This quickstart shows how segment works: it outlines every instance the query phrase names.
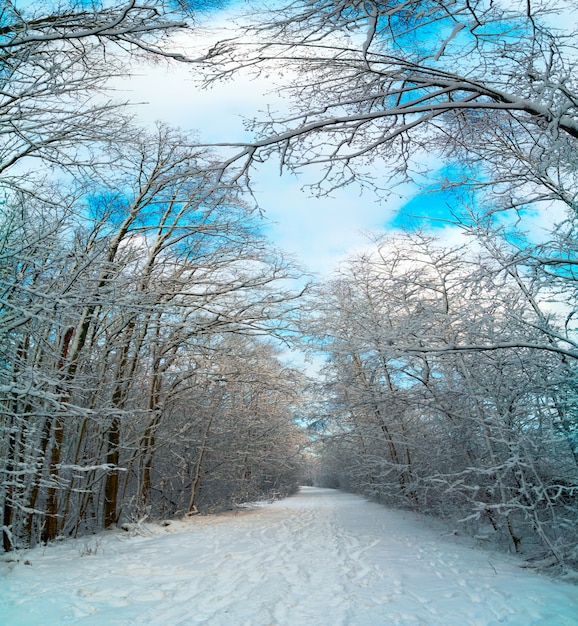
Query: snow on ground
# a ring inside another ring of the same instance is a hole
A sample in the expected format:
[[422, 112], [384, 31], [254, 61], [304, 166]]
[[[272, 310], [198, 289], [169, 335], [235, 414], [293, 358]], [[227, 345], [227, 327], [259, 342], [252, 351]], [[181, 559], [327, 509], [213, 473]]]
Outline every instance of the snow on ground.
[[305, 626], [454, 625], [576, 626], [578, 622], [578, 587], [552, 580], [519, 567], [520, 562], [511, 557], [470, 548], [466, 542], [427, 525], [409, 513], [389, 510], [359, 497], [333, 490], [303, 487], [298, 495], [278, 502], [219, 516], [198, 517], [166, 526], [148, 525], [146, 536], [129, 536], [118, 531], [29, 551], [18, 563], [0, 563], [0, 624], [8, 626], [79, 624], [100, 626], [125, 625]]

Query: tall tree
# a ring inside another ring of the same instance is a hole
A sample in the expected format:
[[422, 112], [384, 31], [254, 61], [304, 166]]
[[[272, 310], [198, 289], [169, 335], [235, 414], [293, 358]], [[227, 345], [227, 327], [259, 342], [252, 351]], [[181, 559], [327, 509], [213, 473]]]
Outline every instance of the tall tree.
[[[531, 305], [527, 292], [508, 272], [498, 273], [494, 260], [465, 249], [447, 249], [418, 233], [380, 242], [373, 254], [353, 260], [340, 277], [322, 293], [317, 320], [311, 326], [315, 349], [322, 345], [328, 354], [327, 387], [333, 418], [322, 457], [323, 479], [384, 501], [462, 520], [476, 534], [486, 533], [518, 550], [553, 565], [576, 567], [571, 528], [578, 513], [574, 498], [578, 468], [575, 457], [576, 427], [572, 396], [577, 363], [558, 350], [543, 350], [542, 313]], [[561, 322], [553, 317], [548, 321], [554, 335]]]

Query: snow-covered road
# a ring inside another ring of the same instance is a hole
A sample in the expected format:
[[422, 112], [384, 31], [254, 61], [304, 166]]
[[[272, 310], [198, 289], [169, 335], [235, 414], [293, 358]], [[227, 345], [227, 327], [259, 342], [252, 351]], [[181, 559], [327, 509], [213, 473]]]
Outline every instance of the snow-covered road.
[[466, 542], [428, 527], [409, 513], [392, 511], [354, 496], [331, 490], [305, 487], [295, 497], [247, 511], [174, 522], [169, 527], [149, 526], [149, 535], [133, 537], [112, 533], [28, 552], [25, 562], [0, 564], [0, 625], [5, 626], [87, 624], [98, 626], [125, 625], [305, 626], [460, 625], [576, 626], [578, 622], [578, 587], [553, 581], [520, 568], [516, 559], [468, 548]]

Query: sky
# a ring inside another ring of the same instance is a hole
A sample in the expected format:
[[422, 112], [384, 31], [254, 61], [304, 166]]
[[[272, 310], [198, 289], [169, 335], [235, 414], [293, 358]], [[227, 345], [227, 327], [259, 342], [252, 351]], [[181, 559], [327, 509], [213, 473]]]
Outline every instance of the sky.
[[[314, 168], [306, 168], [298, 178], [290, 173], [279, 174], [279, 163], [272, 160], [259, 166], [252, 174], [252, 190], [264, 216], [263, 231], [278, 248], [316, 278], [323, 279], [330, 277], [347, 258], [371, 248], [376, 236], [393, 233], [403, 228], [425, 227], [433, 230], [443, 243], [450, 246], [463, 244], [466, 236], [459, 228], [448, 225], [447, 220], [452, 218], [452, 200], [432, 184], [421, 191], [414, 185], [399, 186], [386, 200], [378, 198], [372, 191], [353, 184], [335, 191], [328, 197], [315, 198], [302, 187], [319, 179]], [[231, 81], [215, 84], [209, 90], [201, 88], [198, 68], [193, 64], [159, 63], [137, 69], [131, 79], [117, 83], [118, 96], [135, 102], [134, 111], [141, 122], [149, 126], [160, 120], [196, 134], [201, 143], [220, 143], [249, 141], [252, 137], [245, 127], [246, 120], [259, 117], [269, 107], [278, 110], [288, 110], [289, 104], [275, 92], [275, 84], [264, 78], [255, 79], [239, 74]], [[184, 43], [193, 46], [192, 57], [195, 49], [207, 50], [212, 42], [232, 36], [224, 30], [232, 25], [237, 6], [245, 3], [233, 1], [203, 17], [191, 40]], [[542, 239], [555, 222], [563, 220], [563, 214], [550, 210], [528, 213], [524, 217], [524, 225], [531, 238]], [[291, 365], [302, 367], [314, 377], [322, 363], [315, 358], [313, 364], [304, 364], [302, 355], [289, 350], [285, 356]], [[440, 174], [449, 170], [430, 156], [428, 165]], [[499, 219], [516, 221], [517, 215], [502, 214]], [[177, 48], [183, 45], [183, 39], [175, 41]], [[379, 162], [375, 171], [379, 175]]]
[[[305, 168], [298, 178], [290, 173], [279, 174], [279, 163], [273, 160], [259, 166], [252, 174], [253, 191], [264, 216], [264, 232], [282, 251], [291, 255], [306, 270], [321, 278], [328, 277], [348, 257], [367, 248], [376, 235], [391, 233], [402, 228], [428, 227], [450, 245], [460, 241], [461, 233], [445, 221], [452, 218], [452, 201], [447, 194], [427, 185], [421, 194], [416, 185], [404, 185], [396, 188], [385, 200], [369, 190], [353, 184], [335, 191], [328, 197], [316, 197], [302, 187], [319, 179], [314, 168]], [[238, 75], [231, 81], [214, 84], [211, 89], [201, 89], [198, 69], [194, 65], [173, 63], [169, 65], [159, 64], [140, 68], [130, 80], [124, 80], [116, 85], [120, 96], [139, 103], [134, 110], [141, 123], [150, 124], [160, 120], [196, 133], [201, 142], [214, 143], [249, 141], [253, 136], [245, 128], [246, 120], [257, 117], [269, 107], [278, 110], [288, 110], [289, 104], [275, 92], [275, 84], [264, 78], [253, 79], [245, 75]], [[224, 7], [200, 16], [199, 25], [190, 42], [180, 39], [177, 43], [206, 51], [212, 42], [231, 36], [230, 28], [238, 6], [245, 2], [223, 2]], [[552, 225], [552, 215], [525, 216], [526, 227], [539, 233], [542, 220]], [[430, 167], [442, 174], [442, 163], [426, 155]], [[379, 175], [379, 163], [374, 173]]]
[[[298, 178], [288, 173], [280, 175], [278, 163], [271, 161], [260, 166], [253, 176], [253, 191], [265, 218], [265, 232], [280, 249], [293, 256], [307, 270], [325, 278], [351, 253], [364, 248], [368, 242], [368, 233], [385, 233], [400, 207], [410, 200], [415, 190], [402, 187], [385, 202], [369, 190], [352, 185], [334, 192], [328, 197], [316, 198], [302, 186], [316, 181], [316, 172], [310, 167]], [[172, 63], [169, 68], [163, 64], [143, 68], [129, 80], [124, 80], [116, 87], [119, 91], [118, 95], [139, 103], [134, 110], [139, 120], [146, 124], [161, 120], [184, 129], [197, 132], [201, 142], [218, 143], [250, 140], [252, 135], [245, 130], [244, 120], [256, 117], [269, 106], [287, 109], [287, 105], [273, 90], [273, 85], [264, 79], [250, 79], [241, 75], [231, 82], [218, 84], [209, 90], [202, 90], [195, 78], [195, 66]], [[216, 12], [211, 22], [215, 27], [230, 22], [231, 2], [228, 9]], [[213, 39], [208, 35], [197, 35], [197, 46]]]

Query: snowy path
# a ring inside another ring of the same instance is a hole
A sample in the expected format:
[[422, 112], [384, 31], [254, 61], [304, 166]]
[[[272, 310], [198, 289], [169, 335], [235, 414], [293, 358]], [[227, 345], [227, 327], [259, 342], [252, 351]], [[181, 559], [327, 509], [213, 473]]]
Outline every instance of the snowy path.
[[150, 536], [130, 538], [113, 533], [28, 552], [29, 563], [0, 564], [0, 625], [5, 626], [85, 624], [98, 626], [125, 625], [305, 626], [460, 625], [578, 626], [578, 587], [556, 582], [519, 568], [513, 558], [474, 550], [421, 524], [412, 515], [390, 510], [345, 493], [305, 487], [297, 496], [247, 512], [220, 516], [199, 517], [163, 528], [155, 526]]

